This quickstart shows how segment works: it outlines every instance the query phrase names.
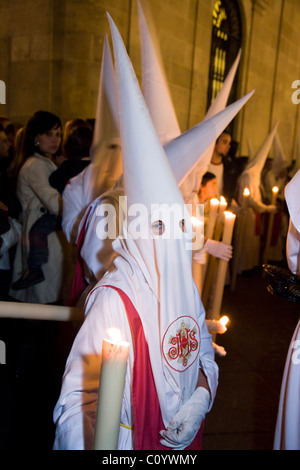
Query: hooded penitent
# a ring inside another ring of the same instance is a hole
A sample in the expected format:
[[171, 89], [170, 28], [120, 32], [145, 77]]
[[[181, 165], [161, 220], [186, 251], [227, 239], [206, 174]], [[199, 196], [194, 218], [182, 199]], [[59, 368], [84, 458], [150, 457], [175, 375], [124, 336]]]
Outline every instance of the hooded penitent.
[[264, 141], [254, 157], [240, 176], [238, 181], [239, 191], [239, 203], [242, 204], [243, 194], [244, 188], [248, 188], [250, 192], [250, 197], [254, 200], [259, 202], [261, 201], [260, 188], [260, 183], [261, 173], [270, 150], [278, 127], [278, 121], [273, 127], [271, 131]]
[[[198, 191], [200, 182], [210, 163], [214, 148], [215, 142], [213, 142], [206, 150], [199, 163], [189, 175], [183, 183], [181, 189], [187, 201], [191, 200], [191, 191]], [[241, 54], [241, 50], [239, 50], [238, 54], [222, 86], [215, 99], [209, 108], [205, 116], [204, 120], [208, 119], [225, 108], [231, 89], [233, 81], [234, 80], [239, 63]]]
[[93, 141], [91, 151], [91, 157], [93, 165], [93, 169], [91, 173], [90, 189], [93, 199], [109, 189], [110, 189], [120, 176], [122, 172], [122, 163], [120, 143], [119, 123], [115, 84], [114, 70], [107, 36], [105, 36], [105, 41], [101, 69], [95, 121]]
[[[128, 215], [127, 225], [124, 229], [125, 238], [115, 240], [114, 247], [118, 253], [139, 267], [158, 304], [158, 312], [147, 312], [147, 306], [143, 302], [142, 293], [137, 307], [148, 342], [151, 363], [164, 423], [167, 425], [180, 405], [188, 399], [196, 386], [199, 365], [198, 358], [200, 343], [200, 332], [196, 319], [196, 304], [191, 271], [191, 251], [186, 249], [187, 239], [192, 233], [190, 220], [167, 158], [155, 130], [136, 77], [122, 40], [111, 18], [109, 17], [114, 47], [116, 76], [118, 89], [123, 166], [124, 186], [128, 204], [128, 211], [132, 213], [138, 210], [145, 213], [138, 219], [143, 233], [140, 238], [135, 230], [134, 216]], [[179, 333], [183, 334], [191, 347], [189, 355], [173, 356], [169, 340]], [[164, 235], [152, 236], [152, 223], [161, 220], [165, 229]], [[178, 210], [171, 224], [168, 216], [171, 206]], [[166, 394], [165, 382], [173, 389], [172, 400]], [[182, 232], [179, 224], [184, 218], [186, 234]], [[152, 210], [154, 205], [165, 205], [164, 210]], [[161, 351], [159, 362], [157, 344]]]
[[138, 1], [139, 26], [141, 43], [142, 71], [142, 86], [144, 97], [146, 102], [156, 130], [162, 144], [166, 144], [167, 142], [181, 134], [175, 111], [169, 89], [167, 80], [162, 63], [160, 52], [150, 12], [148, 9], [147, 14], [147, 21], [140, 2]]
[[75, 241], [79, 223], [88, 205], [97, 197], [112, 187], [122, 173], [122, 164], [117, 103], [116, 96], [114, 72], [110, 49], [107, 36], [106, 35], [104, 43], [97, 102], [93, 141], [91, 151], [91, 164], [87, 166], [85, 170], [75, 177], [67, 184], [63, 194], [63, 214], [62, 227], [69, 241]]

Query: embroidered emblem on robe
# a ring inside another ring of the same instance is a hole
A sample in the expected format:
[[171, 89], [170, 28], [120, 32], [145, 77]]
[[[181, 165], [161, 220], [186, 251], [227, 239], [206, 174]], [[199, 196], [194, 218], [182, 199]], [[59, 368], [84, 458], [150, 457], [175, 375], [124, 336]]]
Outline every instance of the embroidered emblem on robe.
[[164, 357], [170, 367], [177, 371], [182, 372], [191, 366], [197, 358], [200, 350], [200, 329], [198, 323], [191, 317], [187, 316], [183, 316], [178, 318], [168, 326], [163, 338], [162, 346]]

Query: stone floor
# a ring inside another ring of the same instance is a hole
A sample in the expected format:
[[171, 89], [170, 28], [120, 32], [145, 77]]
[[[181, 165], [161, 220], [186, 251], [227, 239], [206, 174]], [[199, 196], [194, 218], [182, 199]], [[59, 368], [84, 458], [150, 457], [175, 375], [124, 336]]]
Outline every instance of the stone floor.
[[272, 450], [277, 411], [282, 375], [288, 346], [299, 318], [300, 306], [282, 298], [267, 293], [267, 281], [259, 269], [238, 276], [236, 288], [233, 293], [229, 287], [225, 287], [222, 309], [222, 314], [230, 316], [230, 323], [226, 334], [217, 336], [216, 342], [225, 347], [227, 353], [225, 357], [217, 359], [220, 373], [218, 390], [215, 402], [211, 412], [207, 415], [204, 436], [203, 447], [207, 450]]

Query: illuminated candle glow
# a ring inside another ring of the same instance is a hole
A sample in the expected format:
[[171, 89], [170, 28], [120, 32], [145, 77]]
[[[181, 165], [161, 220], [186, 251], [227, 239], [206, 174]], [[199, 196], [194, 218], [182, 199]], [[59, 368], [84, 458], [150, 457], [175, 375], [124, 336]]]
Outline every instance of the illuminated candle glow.
[[248, 205], [248, 197], [250, 196], [250, 192], [248, 188], [246, 188], [248, 187], [244, 188], [243, 195], [243, 203], [242, 205], [243, 209], [246, 209]]
[[220, 212], [224, 212], [225, 211], [227, 207], [227, 203], [226, 199], [222, 196], [220, 198], [220, 203], [219, 208]]
[[120, 425], [121, 411], [124, 389], [128, 355], [129, 355], [129, 343], [122, 341], [120, 331], [116, 329], [110, 329], [108, 333], [112, 336], [115, 335], [114, 339], [104, 339], [102, 345], [102, 359], [100, 375], [98, 402], [95, 430], [94, 447], [95, 450], [117, 450]]
[[277, 186], [274, 186], [272, 189], [272, 205], [275, 205], [276, 203], [277, 196], [279, 189]]
[[207, 225], [205, 232], [206, 237], [211, 239], [213, 236], [217, 213], [219, 205], [219, 200], [215, 198], [214, 198], [210, 200], [210, 204], [209, 215]]
[[[213, 318], [218, 318], [220, 313], [225, 281], [226, 274], [228, 262], [224, 260], [220, 259], [219, 262], [216, 280], [215, 284], [215, 288], [211, 314]], [[225, 219], [223, 232], [222, 241], [223, 242], [230, 245], [232, 240], [233, 231], [236, 215], [230, 212], [226, 211], [224, 213]]]

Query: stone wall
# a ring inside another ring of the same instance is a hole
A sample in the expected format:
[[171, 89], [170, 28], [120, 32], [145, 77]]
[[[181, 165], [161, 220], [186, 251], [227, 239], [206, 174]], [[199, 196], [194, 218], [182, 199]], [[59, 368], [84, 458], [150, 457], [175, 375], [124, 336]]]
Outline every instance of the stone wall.
[[[59, 115], [63, 122], [74, 117], [94, 118], [104, 34], [109, 31], [105, 11], [109, 11], [120, 30], [138, 76], [140, 77], [140, 54], [136, 0], [0, 0], [0, 15], [2, 27], [0, 31], [0, 79], [6, 83], [6, 104], [0, 104], [0, 115], [5, 115], [13, 120], [25, 123], [29, 116], [38, 109], [48, 109]], [[288, 158], [292, 153], [296, 137], [299, 132], [299, 106], [292, 103], [292, 82], [300, 78], [300, 54], [298, 46], [300, 42], [300, 8], [298, 0], [239, 0], [243, 24], [242, 58], [240, 63], [238, 91], [240, 96], [255, 88], [255, 94], [235, 121], [233, 137], [240, 142], [238, 154], [247, 155], [247, 139], [250, 139], [252, 147], [256, 150], [276, 120], [280, 118], [279, 135]], [[183, 132], [204, 117], [206, 106], [212, 23], [213, 0], [148, 0], [156, 28], [163, 61], [179, 123]]]

